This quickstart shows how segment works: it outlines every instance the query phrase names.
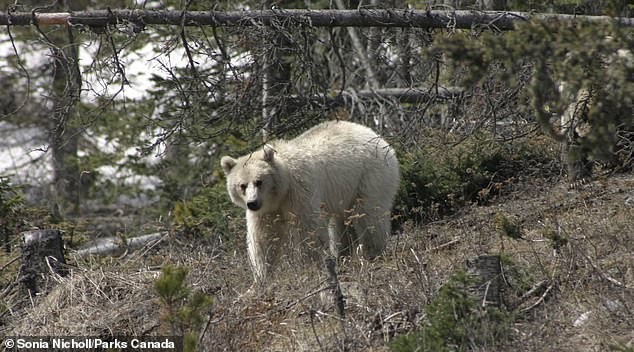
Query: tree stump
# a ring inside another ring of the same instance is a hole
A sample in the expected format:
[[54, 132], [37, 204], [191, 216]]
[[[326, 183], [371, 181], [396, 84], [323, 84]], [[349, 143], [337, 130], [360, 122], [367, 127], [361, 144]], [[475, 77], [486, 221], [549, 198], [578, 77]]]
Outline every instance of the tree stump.
[[51, 272], [64, 277], [67, 273], [63, 251], [63, 242], [60, 230], [34, 230], [21, 233], [23, 237], [22, 252], [22, 264], [20, 268], [20, 283], [31, 295], [35, 295], [40, 289], [41, 279]]
[[467, 273], [475, 279], [474, 284], [469, 290], [477, 299], [483, 307], [492, 305], [498, 308], [501, 304], [501, 263], [499, 255], [485, 255], [467, 261]]

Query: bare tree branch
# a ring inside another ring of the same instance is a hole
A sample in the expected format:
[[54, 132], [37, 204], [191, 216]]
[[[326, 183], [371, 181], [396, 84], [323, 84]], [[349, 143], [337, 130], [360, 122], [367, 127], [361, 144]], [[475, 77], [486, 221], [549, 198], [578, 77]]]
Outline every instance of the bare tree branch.
[[123, 23], [133, 23], [143, 28], [143, 25], [154, 25], [199, 26], [203, 25], [218, 26], [251, 26], [255, 24], [268, 26], [275, 23], [300, 24], [318, 27], [389, 27], [454, 28], [467, 29], [477, 26], [489, 27], [498, 30], [512, 30], [515, 23], [535, 19], [558, 20], [562, 21], [615, 22], [622, 26], [634, 27], [634, 18], [615, 18], [607, 16], [581, 16], [561, 14], [536, 14], [524, 12], [505, 12], [458, 10], [454, 11], [436, 10], [380, 9], [336, 10], [296, 10], [234, 11], [221, 12], [213, 11], [193, 11], [184, 13], [179, 11], [134, 10], [119, 9], [115, 10], [99, 10], [62, 13], [12, 12], [0, 15], [0, 25], [57, 25], [61, 24], [84, 25], [92, 27], [101, 27]]

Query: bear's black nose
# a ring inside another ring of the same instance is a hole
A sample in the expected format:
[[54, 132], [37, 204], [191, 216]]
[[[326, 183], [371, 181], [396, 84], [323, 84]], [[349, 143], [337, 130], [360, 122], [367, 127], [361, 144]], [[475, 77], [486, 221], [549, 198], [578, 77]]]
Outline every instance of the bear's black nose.
[[260, 209], [260, 205], [259, 202], [255, 201], [254, 201], [246, 203], [249, 210], [256, 211]]

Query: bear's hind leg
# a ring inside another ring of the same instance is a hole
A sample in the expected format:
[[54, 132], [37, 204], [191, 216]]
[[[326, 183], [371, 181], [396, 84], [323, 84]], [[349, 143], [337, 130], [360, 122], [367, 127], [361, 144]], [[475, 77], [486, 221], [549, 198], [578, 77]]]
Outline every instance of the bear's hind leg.
[[382, 254], [386, 246], [388, 237], [390, 233], [390, 210], [383, 207], [377, 204], [369, 204], [362, 201], [357, 208], [355, 219], [353, 221], [356, 234], [358, 241], [362, 246], [362, 254], [368, 258], [372, 258]]
[[328, 230], [329, 238], [329, 245], [330, 255], [337, 257], [352, 256], [354, 248], [359, 244], [355, 237], [353, 229], [352, 229], [345, 225], [344, 218], [340, 215], [333, 215], [330, 219]]

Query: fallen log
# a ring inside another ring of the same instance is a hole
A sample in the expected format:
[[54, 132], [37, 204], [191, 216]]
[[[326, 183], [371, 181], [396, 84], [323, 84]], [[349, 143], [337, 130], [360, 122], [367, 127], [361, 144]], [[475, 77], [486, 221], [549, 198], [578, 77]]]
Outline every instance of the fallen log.
[[12, 26], [23, 25], [84, 25], [93, 28], [102, 28], [107, 26], [131, 23], [136, 25], [136, 30], [141, 31], [147, 25], [196, 26], [283, 26], [298, 25], [316, 27], [384, 27], [453, 28], [470, 29], [475, 26], [487, 27], [496, 30], [512, 30], [515, 24], [533, 19], [586, 23], [617, 23], [621, 26], [634, 27], [634, 18], [617, 18], [606, 16], [587, 16], [563, 14], [546, 14], [523, 12], [477, 11], [465, 10], [425, 10], [403, 9], [367, 9], [361, 8], [357, 10], [314, 10], [288, 9], [225, 11], [202, 11], [115, 9], [52, 13], [36, 12], [9, 12], [0, 14], [0, 25]]
[[73, 254], [77, 257], [84, 257], [92, 255], [109, 256], [119, 256], [130, 250], [136, 250], [148, 245], [160, 242], [168, 233], [163, 232], [161, 233], [154, 233], [136, 237], [126, 238], [112, 237], [102, 238], [92, 243], [89, 247], [75, 251]]

